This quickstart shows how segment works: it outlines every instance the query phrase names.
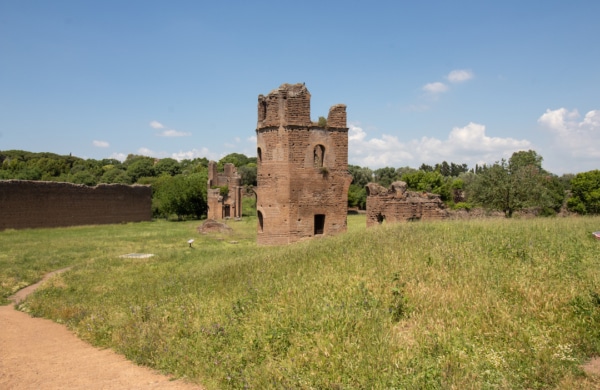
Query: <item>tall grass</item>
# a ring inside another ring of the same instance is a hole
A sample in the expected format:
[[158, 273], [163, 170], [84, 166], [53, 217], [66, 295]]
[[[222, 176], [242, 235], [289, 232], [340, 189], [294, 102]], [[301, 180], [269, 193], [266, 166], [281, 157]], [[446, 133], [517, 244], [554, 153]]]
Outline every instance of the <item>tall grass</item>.
[[[65, 323], [81, 337], [97, 345], [111, 347], [136, 362], [200, 382], [210, 388], [474, 388], [549, 388], [582, 382], [581, 362], [600, 353], [600, 271], [599, 242], [589, 234], [600, 226], [600, 218], [464, 221], [386, 225], [366, 230], [364, 216], [350, 216], [348, 234], [280, 247], [258, 247], [254, 244], [255, 218], [230, 223], [235, 232], [230, 236], [198, 236], [194, 229], [198, 223], [153, 223], [0, 233], [0, 242], [7, 250], [15, 273], [39, 274], [55, 266], [74, 265], [72, 270], [57, 277], [22, 304], [21, 309]], [[146, 259], [122, 259], [118, 255], [131, 252], [149, 252], [157, 256]], [[35, 237], [47, 243], [28, 250], [25, 242]], [[195, 236], [194, 248], [187, 247], [186, 240]]]

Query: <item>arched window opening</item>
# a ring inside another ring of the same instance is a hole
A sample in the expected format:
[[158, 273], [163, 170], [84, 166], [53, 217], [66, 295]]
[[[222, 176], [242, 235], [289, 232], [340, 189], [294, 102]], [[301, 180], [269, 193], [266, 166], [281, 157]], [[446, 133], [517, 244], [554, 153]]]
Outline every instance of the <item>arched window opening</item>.
[[314, 149], [314, 155], [313, 153], [314, 159], [314, 166], [318, 168], [322, 168], [324, 165], [325, 149], [323, 145], [316, 145]]
[[258, 148], [257, 149], [257, 154], [258, 162], [261, 163], [262, 161], [262, 152], [260, 147]]

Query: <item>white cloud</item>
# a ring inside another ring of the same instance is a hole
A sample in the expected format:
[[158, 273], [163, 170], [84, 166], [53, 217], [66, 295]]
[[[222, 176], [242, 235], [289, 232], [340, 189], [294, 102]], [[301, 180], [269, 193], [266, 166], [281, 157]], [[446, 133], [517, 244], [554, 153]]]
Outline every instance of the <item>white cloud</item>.
[[[207, 148], [195, 149], [196, 148], [186, 151], [181, 151], [173, 153], [170, 153], [162, 151], [157, 152], [146, 147], [142, 147], [138, 149], [137, 154], [150, 157], [161, 158], [171, 157], [172, 158], [179, 161], [186, 159], [192, 159], [205, 157], [210, 160], [219, 160], [218, 154], [210, 152]], [[122, 162], [126, 157], [125, 155], [123, 158], [119, 158]], [[112, 157], [117, 158], [119, 157]]]
[[[473, 72], [469, 70], [453, 70], [445, 77], [449, 82], [453, 84], [461, 83], [473, 78], [474, 76]], [[421, 89], [435, 98], [439, 95], [449, 90], [449, 86], [442, 82], [437, 81], [426, 84]], [[423, 111], [422, 107], [414, 106], [414, 107]], [[426, 105], [425, 108], [429, 108]]]
[[211, 152], [206, 148], [197, 149], [193, 149], [188, 151], [180, 151], [172, 154], [171, 157], [179, 161], [186, 159], [192, 159], [205, 157], [210, 160], [218, 160], [217, 154]]
[[575, 109], [571, 111], [565, 108], [561, 108], [554, 110], [547, 109], [545, 113], [541, 115], [538, 121], [544, 128], [548, 129], [553, 136], [553, 148], [556, 153], [579, 159], [596, 159], [600, 158], [600, 120], [600, 110], [593, 110], [588, 112], [580, 122], [580, 113]]
[[428, 93], [437, 94], [445, 92], [448, 90], [448, 86], [443, 83], [439, 82], [432, 82], [434, 83], [429, 83], [425, 85], [422, 89]]
[[126, 160], [127, 156], [127, 154], [123, 153], [112, 153], [109, 157], [109, 158], [114, 159], [116, 159], [122, 162]]
[[454, 83], [460, 83], [471, 79], [475, 76], [474, 75], [471, 70], [453, 70], [446, 77], [449, 82]]
[[150, 149], [145, 147], [142, 147], [138, 149], [137, 154], [139, 155], [151, 157], [162, 158], [167, 157], [167, 154], [164, 152], [156, 152]]
[[170, 130], [165, 130], [157, 134], [158, 136], [167, 137], [178, 137], [191, 136], [192, 134], [188, 132], [185, 132], [177, 131], [173, 129], [168, 129]]
[[361, 128], [357, 126], [351, 124], [349, 128], [349, 143], [354, 142], [360, 142], [364, 140], [366, 136], [366, 132]]
[[508, 158], [514, 151], [530, 149], [532, 145], [530, 141], [510, 138], [491, 137], [486, 134], [485, 126], [477, 123], [471, 123], [461, 128], [457, 127], [453, 128], [445, 140], [429, 137], [404, 141], [400, 141], [396, 136], [384, 134], [379, 138], [368, 138], [366, 133], [362, 128], [351, 124], [349, 128], [349, 158], [352, 164], [374, 168], [389, 166], [399, 167], [408, 165], [416, 168], [423, 163], [432, 164], [438, 163], [443, 161], [459, 163], [466, 163], [470, 166], [483, 163], [492, 163], [503, 158]]
[[257, 137], [254, 135], [249, 137], [248, 136], [247, 141], [254, 143], [258, 142], [257, 141]]
[[[157, 136], [164, 137], [179, 137], [189, 136], [193, 135], [189, 132], [185, 132], [179, 131], [172, 129], [167, 129], [169, 130], [164, 130], [156, 134]], [[157, 121], [151, 121], [149, 124], [151, 128], [158, 129], [164, 129], [165, 127], [163, 124]]]
[[110, 146], [108, 142], [104, 141], [97, 140], [93, 140], [93, 144], [95, 147], [106, 148]]
[[151, 127], [155, 129], [160, 129], [164, 128], [164, 125], [157, 121], [152, 121], [149, 123], [150, 127]]
[[501, 150], [515, 151], [515, 149], [522, 149], [530, 147], [531, 143], [525, 140], [516, 140], [512, 138], [489, 137], [485, 133], [485, 126], [471, 122], [466, 126], [462, 128], [454, 127], [449, 135], [448, 141], [455, 151], [494, 152]]

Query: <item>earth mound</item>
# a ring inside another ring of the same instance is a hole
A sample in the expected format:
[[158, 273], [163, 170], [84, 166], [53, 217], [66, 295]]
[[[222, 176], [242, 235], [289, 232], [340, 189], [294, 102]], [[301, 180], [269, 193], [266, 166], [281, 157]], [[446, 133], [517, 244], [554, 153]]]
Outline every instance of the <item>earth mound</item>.
[[231, 233], [232, 229], [225, 224], [211, 219], [207, 219], [204, 223], [197, 228], [197, 231], [202, 234], [217, 233]]

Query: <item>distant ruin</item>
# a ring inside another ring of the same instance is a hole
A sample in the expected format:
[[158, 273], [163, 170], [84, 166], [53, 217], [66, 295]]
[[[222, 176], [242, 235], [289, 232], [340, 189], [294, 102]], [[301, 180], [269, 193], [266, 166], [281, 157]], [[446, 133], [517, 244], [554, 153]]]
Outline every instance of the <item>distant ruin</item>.
[[150, 221], [152, 217], [151, 204], [152, 191], [150, 186], [114, 184], [101, 184], [94, 187], [62, 182], [8, 180], [0, 182], [0, 230], [11, 229], [61, 227], [83, 225], [110, 224], [128, 222]]
[[208, 168], [208, 177], [207, 200], [208, 209], [207, 218], [217, 220], [231, 218], [242, 218], [242, 192], [241, 177], [238, 173], [234, 164], [228, 163], [224, 164], [224, 172], [218, 172], [216, 162], [210, 160]]
[[325, 125], [312, 122], [310, 116], [310, 94], [304, 84], [283, 84], [266, 96], [258, 95], [257, 150], [257, 204], [258, 228], [257, 243], [264, 245], [287, 244], [307, 238], [344, 232], [347, 228], [347, 195], [352, 178], [348, 171], [348, 129], [346, 123], [346, 105], [340, 104], [331, 107]]
[[440, 220], [445, 219], [449, 216], [444, 204], [441, 200], [439, 195], [428, 193], [408, 191], [406, 182], [399, 181], [391, 184], [390, 188], [388, 189], [376, 183], [370, 183], [366, 185], [367, 193], [366, 209], [367, 217], [366, 223], [368, 227], [387, 222], [404, 222], [422, 220]]

